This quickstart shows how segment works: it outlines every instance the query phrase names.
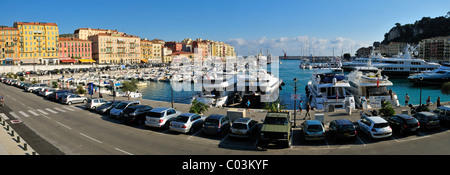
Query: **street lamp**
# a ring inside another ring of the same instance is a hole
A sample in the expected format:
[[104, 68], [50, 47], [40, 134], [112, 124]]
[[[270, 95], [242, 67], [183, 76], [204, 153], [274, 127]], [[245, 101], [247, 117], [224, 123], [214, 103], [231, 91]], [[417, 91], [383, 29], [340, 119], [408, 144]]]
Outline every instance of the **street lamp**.
[[294, 83], [294, 129], [296, 126], [296, 104], [297, 96], [296, 94], [297, 90], [297, 83], [298, 79], [296, 78], [293, 79]]
[[422, 85], [423, 77], [419, 77], [420, 83], [420, 107], [422, 104]]

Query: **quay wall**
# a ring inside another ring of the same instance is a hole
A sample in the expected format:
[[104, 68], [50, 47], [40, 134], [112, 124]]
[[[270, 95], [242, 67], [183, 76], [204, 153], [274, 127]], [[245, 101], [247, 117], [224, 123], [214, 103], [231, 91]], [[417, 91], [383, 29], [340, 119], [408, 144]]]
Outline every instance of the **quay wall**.
[[0, 68], [0, 74], [3, 73], [10, 73], [8, 72], [16, 73], [22, 71], [28, 71], [37, 70], [35, 71], [42, 70], [50, 70], [66, 68], [81, 68], [100, 67], [104, 67], [109, 65], [100, 65], [93, 63], [95, 64], [71, 64], [47, 65], [1, 65]]

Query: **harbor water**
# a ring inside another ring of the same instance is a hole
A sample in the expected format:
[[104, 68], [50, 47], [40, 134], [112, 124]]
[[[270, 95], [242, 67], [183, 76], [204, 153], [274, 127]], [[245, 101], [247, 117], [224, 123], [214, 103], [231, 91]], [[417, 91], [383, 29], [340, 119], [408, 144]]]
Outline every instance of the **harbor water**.
[[[294, 78], [298, 78], [297, 85], [297, 94], [305, 94], [305, 87], [311, 76], [314, 70], [304, 69], [299, 68], [300, 60], [280, 60], [281, 64], [279, 66], [279, 78], [281, 78], [285, 84], [280, 92], [281, 103], [287, 107], [287, 109], [294, 109], [294, 101], [292, 98], [292, 94], [294, 94]], [[139, 87], [139, 92], [143, 94], [143, 99], [157, 100], [162, 101], [171, 101], [171, 87], [170, 82], [154, 82], [148, 81], [147, 86]], [[410, 97], [410, 103], [414, 105], [418, 105], [420, 100], [420, 86], [414, 86], [405, 78], [403, 79], [389, 79], [395, 84], [391, 88], [397, 95], [401, 105], [405, 104], [405, 98], [406, 92]], [[435, 103], [438, 96], [440, 97], [442, 102], [450, 101], [450, 96], [441, 93], [440, 86], [432, 86], [424, 85], [422, 88], [422, 103], [425, 103], [429, 95], [433, 103]], [[184, 91], [173, 91], [173, 96], [174, 102], [188, 104], [197, 92], [193, 90], [193, 84], [190, 91], [182, 90]], [[267, 68], [271, 68], [269, 64]]]

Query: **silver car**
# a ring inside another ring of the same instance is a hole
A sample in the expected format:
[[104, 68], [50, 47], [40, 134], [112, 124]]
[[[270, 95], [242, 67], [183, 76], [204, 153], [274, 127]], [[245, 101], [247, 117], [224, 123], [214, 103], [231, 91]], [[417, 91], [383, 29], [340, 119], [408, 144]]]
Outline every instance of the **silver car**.
[[197, 114], [191, 113], [185, 113], [178, 116], [173, 120], [170, 123], [170, 130], [173, 131], [185, 133], [192, 133], [196, 127], [197, 128], [203, 127], [202, 126], [206, 117], [201, 116]]
[[147, 126], [152, 127], [163, 128], [161, 127], [167, 128], [169, 127], [170, 121], [174, 120], [173, 119], [181, 114], [181, 112], [176, 110], [172, 108], [155, 108], [153, 109], [147, 113], [145, 124]]
[[91, 98], [93, 99], [89, 99], [85, 105], [86, 109], [93, 110], [94, 110], [98, 107], [106, 103], [107, 101], [107, 100], [100, 98]]
[[72, 105], [70, 104], [77, 103], [84, 103], [88, 100], [87, 97], [81, 97], [80, 95], [72, 94], [68, 94], [68, 95], [62, 98], [62, 102], [65, 104]]

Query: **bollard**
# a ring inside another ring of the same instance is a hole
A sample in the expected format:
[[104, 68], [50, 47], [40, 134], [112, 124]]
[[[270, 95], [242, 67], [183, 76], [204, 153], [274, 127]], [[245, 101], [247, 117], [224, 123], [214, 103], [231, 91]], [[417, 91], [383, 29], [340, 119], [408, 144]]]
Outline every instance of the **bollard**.
[[7, 120], [3, 120], [2, 125], [5, 126], [5, 121]]
[[26, 152], [27, 150], [27, 143], [24, 143], [24, 146], [23, 148]]
[[11, 136], [14, 137], [14, 130], [11, 130]]
[[17, 143], [20, 143], [20, 136], [17, 136]]
[[8, 124], [6, 130], [9, 131], [10, 129]]

